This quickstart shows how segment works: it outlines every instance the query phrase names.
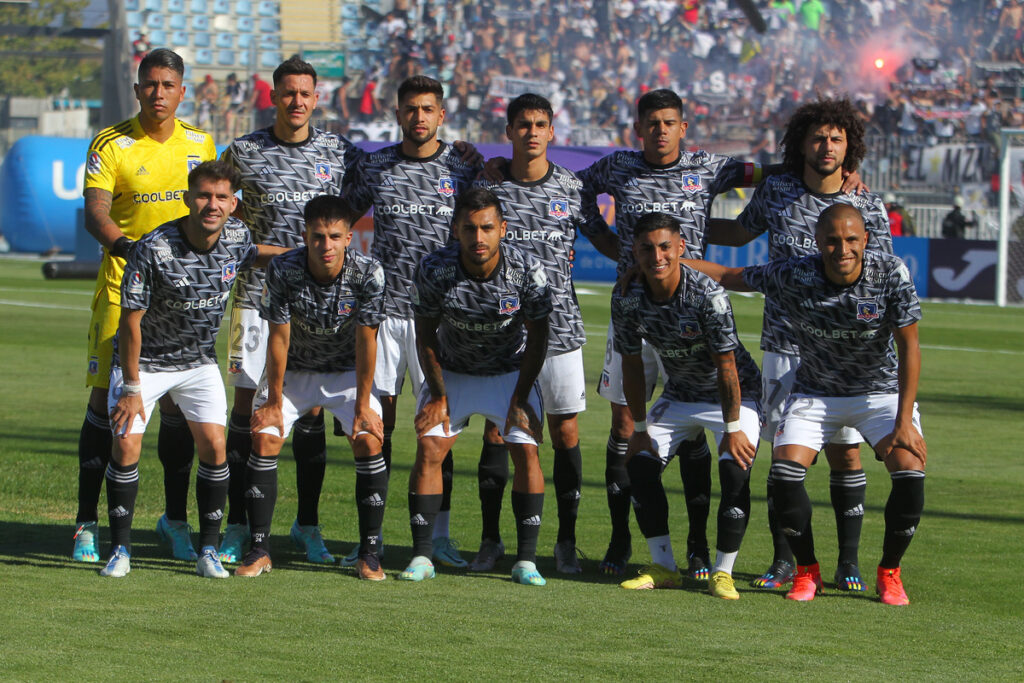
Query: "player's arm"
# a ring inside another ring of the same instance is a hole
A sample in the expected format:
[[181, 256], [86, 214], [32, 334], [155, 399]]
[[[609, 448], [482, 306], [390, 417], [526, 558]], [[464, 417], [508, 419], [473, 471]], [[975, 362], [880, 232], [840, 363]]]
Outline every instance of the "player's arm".
[[707, 223], [706, 238], [709, 243], [724, 246], [739, 247], [745, 245], [754, 239], [755, 235], [745, 229], [739, 221], [734, 219], [710, 218]]
[[541, 416], [537, 415], [529, 403], [530, 395], [545, 360], [548, 346], [549, 322], [547, 317], [536, 319], [525, 319], [524, 324], [527, 333], [524, 351], [521, 359], [518, 379], [511, 399], [505, 427], [506, 435], [511, 427], [517, 427], [529, 433], [539, 445], [543, 439], [543, 425]]
[[440, 318], [416, 316], [415, 325], [417, 352], [430, 396], [420, 412], [415, 417], [414, 424], [417, 434], [421, 435], [438, 424], [442, 424], [446, 435], [450, 428], [447, 399], [442, 370], [439, 360], [439, 343], [437, 333]]
[[703, 273], [729, 290], [747, 292], [755, 290], [744, 281], [743, 274], [744, 268], [738, 267], [729, 267], [703, 260], [689, 259], [680, 259], [682, 264]]
[[357, 325], [355, 329], [355, 353], [356, 391], [355, 414], [352, 433], [368, 432], [383, 444], [384, 434], [381, 416], [371, 408], [370, 402], [376, 365], [377, 339], [378, 326]]
[[633, 354], [621, 353], [621, 367], [623, 392], [634, 423], [634, 430], [628, 442], [626, 456], [627, 460], [631, 458], [637, 453], [643, 451], [654, 453], [655, 449], [647, 431], [646, 420], [646, 398], [647, 394], [645, 373], [641, 354]]
[[921, 359], [918, 330], [918, 326], [916, 322], [893, 330], [899, 359], [898, 372], [898, 384], [899, 402], [893, 431], [877, 444], [876, 451], [883, 459], [887, 458], [896, 447], [908, 450], [925, 465], [927, 455], [925, 441], [913, 424], [913, 413], [920, 375]]
[[288, 247], [273, 246], [260, 244], [256, 246], [257, 254], [252, 267], [257, 268], [265, 268], [275, 256], [292, 250]]
[[756, 444], [752, 444], [740, 428], [741, 389], [733, 350], [718, 354], [712, 351], [711, 356], [717, 370], [717, 384], [725, 429], [719, 447], [719, 453], [727, 452], [731, 454], [739, 466], [745, 470], [749, 468], [756, 454]]
[[145, 412], [141, 394], [141, 386], [139, 368], [139, 360], [141, 348], [141, 320], [146, 311], [142, 309], [132, 309], [122, 308], [118, 330], [118, 355], [122, 372], [122, 393], [110, 414], [111, 427], [114, 433], [125, 439], [130, 430], [136, 416], [145, 419]]
[[601, 254], [615, 262], [619, 260], [621, 251], [620, 246], [620, 241], [617, 234], [609, 229], [607, 229], [588, 238], [593, 245]]
[[268, 320], [269, 330], [265, 371], [268, 393], [266, 402], [252, 413], [250, 424], [253, 433], [257, 433], [267, 427], [277, 427], [280, 437], [284, 436], [282, 411], [284, 375], [287, 365], [288, 350], [290, 345], [290, 323], [279, 324]]
[[84, 190], [85, 227], [88, 233], [114, 256], [125, 258], [134, 241], [124, 235], [121, 229], [110, 217], [113, 196], [110, 191], [96, 187], [89, 187]]
[[461, 160], [469, 166], [474, 167], [481, 165], [484, 160], [482, 155], [473, 144], [462, 140], [457, 140], [453, 142], [453, 147], [459, 152]]

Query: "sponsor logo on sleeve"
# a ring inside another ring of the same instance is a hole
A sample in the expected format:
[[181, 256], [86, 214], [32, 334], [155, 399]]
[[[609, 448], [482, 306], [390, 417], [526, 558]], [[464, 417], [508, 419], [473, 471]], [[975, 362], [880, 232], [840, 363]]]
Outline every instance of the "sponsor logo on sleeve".
[[102, 170], [102, 164], [101, 159], [97, 152], [92, 152], [88, 155], [87, 166], [87, 172], [90, 174], [99, 174]]
[[138, 271], [133, 271], [129, 278], [128, 293], [137, 294], [142, 292], [144, 288], [144, 279], [142, 273]]

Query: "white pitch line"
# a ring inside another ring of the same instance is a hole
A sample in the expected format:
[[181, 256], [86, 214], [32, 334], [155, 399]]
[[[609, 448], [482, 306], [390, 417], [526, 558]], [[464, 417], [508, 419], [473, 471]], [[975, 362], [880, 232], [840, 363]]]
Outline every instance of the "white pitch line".
[[0, 305], [45, 309], [68, 310], [74, 311], [89, 312], [90, 308], [84, 307], [68, 306], [56, 304], [49, 304], [7, 300], [0, 299]]
[[93, 292], [86, 290], [75, 290], [53, 289], [10, 287], [0, 286], [0, 291], [10, 292], [29, 293], [54, 294], [71, 295], [77, 295], [92, 296]]

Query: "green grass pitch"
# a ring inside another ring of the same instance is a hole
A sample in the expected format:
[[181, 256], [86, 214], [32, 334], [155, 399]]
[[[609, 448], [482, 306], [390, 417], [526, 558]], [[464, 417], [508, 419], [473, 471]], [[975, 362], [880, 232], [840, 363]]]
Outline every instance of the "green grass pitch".
[[[402, 397], [385, 531], [385, 566], [391, 578], [382, 584], [359, 582], [349, 570], [312, 566], [290, 548], [287, 533], [295, 512], [294, 477], [288, 446], [282, 455], [281, 490], [273, 531], [274, 573], [256, 580], [202, 581], [191, 564], [169, 560], [152, 531], [162, 508], [161, 472], [155, 453], [155, 429], [146, 435], [131, 574], [122, 581], [100, 579], [97, 566], [70, 562], [77, 473], [77, 441], [87, 396], [82, 379], [91, 282], [42, 280], [38, 261], [4, 260], [0, 262], [0, 356], [3, 360], [0, 429], [0, 679], [115, 679], [129, 680], [511, 679], [756, 680], [781, 679], [1023, 679], [1024, 675], [1024, 588], [1019, 574], [1024, 566], [1024, 461], [1020, 448], [1024, 410], [1024, 309], [927, 303], [921, 329], [924, 364], [919, 397], [930, 454], [924, 519], [904, 562], [904, 580], [913, 604], [907, 608], [885, 608], [870, 595], [847, 595], [831, 589], [810, 604], [789, 604], [779, 592], [758, 592], [747, 585], [770, 561], [763, 486], [770, 454], [763, 443], [754, 471], [752, 520], [736, 567], [739, 602], [715, 601], [699, 585], [672, 591], [627, 592], [596, 571], [609, 536], [602, 471], [609, 416], [607, 405], [592, 392], [580, 423], [585, 470], [578, 533], [586, 573], [569, 579], [555, 573], [551, 555], [557, 523], [553, 496], [548, 496], [538, 564], [549, 583], [544, 589], [513, 585], [508, 579], [509, 560], [484, 576], [440, 568], [436, 579], [419, 585], [392, 580], [411, 555], [406, 503], [407, 475], [414, 457], [411, 396]], [[320, 516], [330, 550], [342, 556], [356, 539], [352, 458], [343, 440], [328, 436], [329, 462]], [[479, 542], [480, 524], [475, 475], [482, 423], [477, 419], [456, 445], [452, 531], [470, 558]], [[865, 449], [868, 490], [860, 563], [873, 590], [889, 478]], [[590, 342], [585, 348], [588, 382], [595, 386], [603, 355], [608, 305], [607, 286], [586, 286], [580, 296]], [[831, 578], [835, 560], [834, 522], [828, 500], [826, 468], [818, 464], [808, 478], [823, 574]], [[754, 297], [733, 296], [741, 337], [756, 356], [761, 301]], [[685, 510], [677, 466], [665, 470], [677, 553], [685, 546]], [[634, 569], [648, 559], [647, 547], [634, 526]], [[509, 502], [501, 523], [506, 542], [515, 543]], [[551, 447], [544, 445], [541, 460], [550, 479]], [[100, 546], [106, 553], [105, 519]]]

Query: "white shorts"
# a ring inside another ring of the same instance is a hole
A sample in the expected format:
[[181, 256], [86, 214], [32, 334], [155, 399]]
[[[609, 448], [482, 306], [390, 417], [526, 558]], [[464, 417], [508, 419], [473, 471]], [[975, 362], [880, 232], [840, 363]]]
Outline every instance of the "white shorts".
[[407, 369], [411, 381], [414, 394], [418, 394], [423, 382], [423, 376], [417, 352], [414, 320], [390, 317], [384, 320], [379, 326], [377, 336], [377, 353], [375, 379], [374, 385], [379, 396], [396, 396], [401, 394]]
[[[833, 436], [845, 425], [853, 425], [872, 447], [893, 431], [899, 400], [898, 394], [872, 394], [849, 397], [818, 397], [795, 394], [790, 396], [774, 438], [774, 446], [796, 445], [805, 446], [818, 452], [826, 442], [834, 442]], [[915, 427], [923, 436], [917, 404], [915, 402], [912, 420]]]
[[[724, 425], [721, 405], [714, 403], [696, 403], [673, 401], [661, 396], [648, 411], [648, 433], [657, 450], [658, 455], [664, 466], [670, 462], [681, 442], [694, 440], [700, 436], [706, 428], [713, 432], [715, 444], [719, 444], [724, 433]], [[759, 442], [761, 421], [756, 402], [751, 401], [742, 401], [740, 409], [740, 417], [741, 429], [755, 447]], [[733, 459], [732, 455], [727, 452], [720, 452], [719, 459]]]
[[[598, 394], [612, 403], [623, 405], [627, 404], [623, 391], [622, 382], [621, 354], [615, 351], [613, 342], [614, 332], [611, 320], [608, 326], [608, 332], [604, 365], [598, 387]], [[642, 347], [641, 355], [644, 368], [645, 384], [647, 391], [646, 400], [650, 401], [653, 395], [660, 369], [660, 362], [654, 349], [644, 341]]]
[[[346, 433], [351, 434], [355, 416], [356, 388], [356, 374], [354, 370], [344, 372], [330, 373], [291, 371], [285, 371], [282, 401], [283, 432], [279, 436], [286, 438], [295, 422], [316, 406], [323, 406], [342, 422]], [[268, 388], [264, 379], [259, 387], [253, 401], [253, 409], [259, 408], [267, 401]], [[371, 392], [370, 406], [379, 416], [382, 411], [378, 399]], [[268, 427], [260, 430], [260, 433], [276, 434], [277, 427]]]
[[[796, 371], [800, 363], [800, 356], [766, 351], [762, 360], [762, 403], [765, 413], [765, 423], [760, 437], [767, 442], [772, 443], [785, 408], [786, 402], [794, 384]], [[859, 444], [865, 440], [856, 429], [844, 426], [830, 439], [828, 443], [845, 444]]]
[[[469, 417], [478, 413], [497, 426], [499, 433], [503, 431], [510, 403], [518, 378], [518, 371], [495, 376], [474, 376], [442, 370], [450, 419], [449, 433], [444, 433], [443, 425], [438, 424], [426, 432], [423, 436], [448, 437], [456, 436], [469, 424]], [[512, 428], [508, 434], [500, 434], [506, 443], [538, 445], [531, 436], [519, 428]], [[529, 404], [539, 418], [543, 419], [543, 402], [535, 383], [530, 395]], [[430, 400], [429, 388], [425, 382], [420, 389], [417, 412]]]
[[235, 387], [254, 390], [258, 387], [263, 374], [266, 360], [269, 325], [259, 314], [257, 310], [234, 306], [231, 311], [229, 327], [228, 360], [228, 384]]
[[556, 415], [573, 414], [583, 412], [586, 408], [586, 388], [582, 348], [578, 348], [574, 350], [547, 357], [537, 379], [543, 402], [547, 414]]
[[[223, 382], [218, 365], [209, 364], [186, 370], [161, 372], [140, 371], [141, 394], [146, 418], [136, 416], [129, 433], [134, 434], [144, 434], [159, 399], [168, 394], [182, 412], [186, 420], [193, 422], [226, 425], [227, 401]], [[123, 383], [122, 369], [115, 365], [111, 370], [107, 402], [108, 412], [112, 410], [121, 396]]]

